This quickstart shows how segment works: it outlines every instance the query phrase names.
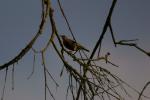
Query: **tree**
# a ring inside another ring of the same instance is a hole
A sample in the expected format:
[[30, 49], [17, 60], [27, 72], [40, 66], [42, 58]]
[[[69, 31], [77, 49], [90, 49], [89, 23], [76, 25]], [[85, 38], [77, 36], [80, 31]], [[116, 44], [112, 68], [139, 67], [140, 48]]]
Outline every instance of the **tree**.
[[[109, 99], [111, 100], [115, 99], [118, 100], [122, 100], [126, 99], [122, 96], [122, 92], [123, 93], [130, 97], [130, 92], [129, 94], [127, 88], [129, 88], [133, 90], [138, 94], [139, 94], [139, 98], [138, 99], [140, 100], [141, 97], [148, 98], [150, 97], [143, 95], [143, 93], [146, 88], [149, 84], [149, 82], [146, 84], [142, 91], [143, 92], [139, 92], [127, 83], [124, 81], [118, 76], [114, 74], [108, 69], [104, 67], [106, 63], [106, 65], [110, 65], [114, 67], [119, 67], [118, 65], [109, 60], [110, 55], [111, 57], [111, 52], [108, 52], [104, 55], [101, 53], [103, 49], [102, 47], [103, 45], [103, 41], [108, 30], [111, 36], [112, 42], [116, 48], [119, 46], [126, 46], [135, 48], [149, 57], [150, 53], [145, 50], [142, 48], [136, 43], [137, 39], [130, 39], [126, 40], [126, 39], [119, 40], [115, 37], [115, 33], [112, 24], [112, 16], [117, 0], [113, 0], [111, 5], [103, 27], [98, 39], [94, 45], [93, 49], [91, 49], [91, 54], [89, 54], [83, 51], [78, 51], [75, 53], [68, 51], [64, 46], [61, 40], [59, 31], [54, 14], [55, 13], [57, 13], [53, 7], [53, 6], [50, 0], [42, 0], [42, 16], [39, 28], [36, 34], [31, 40], [19, 53], [17, 53], [19, 54], [9, 61], [0, 66], [0, 70], [6, 69], [5, 81], [5, 85], [6, 83], [8, 69], [12, 66], [12, 78], [13, 82], [12, 83], [14, 82], [14, 68], [15, 68], [14, 64], [18, 63], [28, 52], [32, 51], [34, 56], [33, 61], [33, 67], [32, 72], [28, 79], [32, 76], [34, 72], [36, 55], [40, 54], [40, 55], [42, 59], [41, 60], [44, 72], [44, 77], [45, 100], [47, 99], [47, 92], [54, 99], [56, 98], [55, 97], [52, 92], [50, 88], [49, 88], [51, 84], [48, 81], [49, 76], [53, 81], [58, 88], [59, 84], [50, 73], [46, 64], [46, 53], [51, 45], [59, 58], [63, 64], [63, 67], [61, 71], [60, 76], [62, 76], [65, 70], [67, 74], [66, 77], [68, 77], [68, 85], [66, 93], [66, 99], [69, 93], [70, 93], [73, 100], [78, 100], [82, 99], [87, 100], [103, 99], [105, 100]], [[44, 47], [40, 50], [35, 49], [34, 46], [35, 43], [40, 36], [44, 34], [44, 28], [47, 24], [45, 23], [48, 23], [51, 28], [51, 34], [47, 43], [45, 47]], [[75, 33], [73, 32], [69, 22], [66, 15], [60, 2], [60, 0], [57, 0], [60, 10], [62, 15], [65, 20], [67, 26], [74, 41], [77, 41], [75, 37]], [[4, 97], [5, 90], [5, 86], [4, 84], [2, 95], [2, 100]], [[99, 62], [103, 62], [104, 60], [105, 62], [104, 66], [99, 64]]]

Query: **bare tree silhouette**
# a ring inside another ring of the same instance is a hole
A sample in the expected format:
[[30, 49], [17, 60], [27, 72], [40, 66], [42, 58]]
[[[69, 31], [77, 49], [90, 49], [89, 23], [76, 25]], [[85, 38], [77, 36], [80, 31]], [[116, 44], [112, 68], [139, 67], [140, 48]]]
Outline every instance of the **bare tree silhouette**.
[[[99, 33], [99, 38], [96, 43], [89, 57], [86, 51], [80, 50], [74, 53], [67, 50], [64, 46], [60, 37], [60, 32], [59, 34], [58, 29], [53, 14], [55, 11], [52, 4], [51, 5], [51, 0], [42, 0], [41, 4], [42, 6], [42, 16], [38, 31], [37, 32], [30, 42], [26, 45], [23, 50], [17, 54], [14, 58], [0, 66], [0, 70], [6, 70], [5, 81], [5, 86], [4, 84], [1, 100], [5, 99], [4, 98], [6, 84], [7, 74], [8, 69], [13, 65], [12, 76], [12, 81], [14, 77], [14, 64], [20, 61], [27, 53], [28, 52], [33, 51], [34, 55], [33, 68], [31, 73], [28, 78], [29, 80], [31, 76], [32, 76], [34, 72], [35, 60], [35, 55], [37, 54], [41, 54], [42, 60], [42, 65], [44, 70], [45, 90], [45, 100], [47, 100], [47, 93], [49, 93], [54, 100], [55, 100], [55, 96], [54, 96], [52, 91], [50, 90], [47, 78], [50, 77], [53, 81], [55, 84], [57, 88], [59, 85], [52, 76], [50, 72], [49, 72], [45, 63], [45, 53], [48, 49], [49, 46], [52, 45], [57, 54], [56, 56], [58, 56], [63, 63], [64, 64], [64, 68], [62, 70], [61, 74], [62, 76], [64, 70], [66, 70], [69, 78], [68, 83], [69, 84], [66, 92], [66, 100], [67, 98], [68, 93], [72, 93], [72, 99], [75, 100], [95, 100], [97, 97], [101, 100], [125, 100], [125, 98], [120, 94], [120, 90], [121, 91], [125, 94], [130, 97], [130, 94], [126, 88], [126, 87], [130, 88], [136, 92], [139, 96], [138, 100], [142, 97], [150, 99], [149, 97], [144, 95], [143, 93], [146, 88], [149, 84], [149, 82], [145, 85], [142, 91], [140, 92], [135, 89], [116, 75], [112, 74], [110, 70], [104, 68], [97, 64], [97, 62], [104, 61], [108, 64], [109, 64], [115, 67], [119, 67], [119, 66], [108, 59], [110, 55], [109, 51], [107, 54], [103, 55], [100, 54], [102, 43], [107, 30], [109, 30], [112, 38], [112, 41], [115, 47], [117, 47], [121, 45], [136, 48], [136, 49], [150, 57], [150, 52], [148, 52], [140, 47], [135, 43], [136, 39], [130, 40], [120, 40], [116, 39], [114, 33], [111, 20], [111, 17], [113, 13], [117, 0], [112, 0], [112, 3], [104, 25], [101, 33]], [[48, 20], [46, 19], [50, 19], [51, 35], [45, 47], [40, 50], [37, 50], [33, 48], [33, 46], [35, 42], [43, 32], [45, 24]], [[60, 0], [57, 0], [61, 13], [62, 14], [67, 26], [74, 41], [77, 42], [77, 41], [71, 28], [69, 22], [61, 4]], [[80, 67], [74, 67], [74, 64], [73, 64], [66, 60], [65, 56], [70, 57], [75, 64]], [[13, 85], [13, 81], [12, 82]]]

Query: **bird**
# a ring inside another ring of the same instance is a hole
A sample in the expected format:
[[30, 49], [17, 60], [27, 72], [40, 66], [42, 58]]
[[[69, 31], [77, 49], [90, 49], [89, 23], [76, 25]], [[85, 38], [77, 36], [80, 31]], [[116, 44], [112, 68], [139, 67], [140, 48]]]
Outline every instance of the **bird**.
[[64, 46], [68, 49], [72, 51], [84, 50], [85, 51], [89, 52], [89, 50], [85, 48], [85, 47], [73, 40], [64, 35], [60, 35], [62, 39], [63, 43]]

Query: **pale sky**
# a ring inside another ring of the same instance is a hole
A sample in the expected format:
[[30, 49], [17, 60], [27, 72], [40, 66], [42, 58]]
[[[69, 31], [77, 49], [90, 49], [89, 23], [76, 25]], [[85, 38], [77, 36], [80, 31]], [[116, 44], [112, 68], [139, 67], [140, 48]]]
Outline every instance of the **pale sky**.
[[[3, 64], [18, 54], [32, 38], [36, 34], [40, 22], [41, 14], [41, 4], [40, 0], [1, 0], [0, 3], [0, 65]], [[96, 42], [101, 32], [107, 16], [112, 0], [61, 0], [64, 10], [77, 40], [85, 46], [91, 51], [95, 45]], [[149, 39], [150, 35], [150, 11], [150, 0], [118, 0], [112, 16], [112, 26], [117, 40], [126, 39], [140, 39], [136, 42], [140, 45], [139, 46], [148, 51], [150, 51]], [[113, 73], [118, 75], [124, 80], [128, 83], [135, 88], [140, 91], [146, 83], [146, 82], [150, 81], [150, 58], [136, 49], [131, 47], [119, 46], [115, 48], [112, 42], [111, 36], [108, 30], [103, 43], [103, 47], [102, 49], [104, 54], [110, 52], [111, 54], [110, 59], [116, 64], [120, 66], [119, 68], [111, 67], [106, 69], [112, 70]], [[43, 72], [43, 68], [41, 65], [41, 56], [39, 55], [36, 56], [36, 65], [35, 72], [29, 81], [27, 79], [28, 75], [31, 73], [33, 61], [33, 54], [31, 50], [26, 56], [15, 65], [15, 89], [13, 92], [11, 89], [11, 69], [10, 67], [7, 80], [6, 91], [4, 100], [44, 100], [44, 89]], [[65, 100], [65, 94], [66, 89], [67, 81], [65, 74], [61, 77], [59, 76], [61, 69], [63, 65], [51, 46], [47, 52], [46, 58], [47, 67], [58, 83], [60, 83], [60, 87], [56, 91], [54, 83], [50, 79], [50, 87], [54, 94], [57, 100]], [[67, 28], [64, 20], [58, 8], [57, 0], [52, 0], [52, 5], [54, 9], [55, 18], [59, 33], [63, 33], [68, 36], [72, 37], [71, 36]], [[47, 24], [43, 35], [38, 40], [34, 46], [36, 49], [40, 49], [46, 42], [50, 33], [49, 24]], [[0, 96], [1, 98], [2, 89], [4, 82], [4, 76], [5, 71], [3, 69], [0, 73]], [[129, 98], [125, 100], [137, 100], [137, 95], [131, 91], [129, 92], [136, 98]], [[150, 89], [146, 89], [147, 93], [150, 97]]]

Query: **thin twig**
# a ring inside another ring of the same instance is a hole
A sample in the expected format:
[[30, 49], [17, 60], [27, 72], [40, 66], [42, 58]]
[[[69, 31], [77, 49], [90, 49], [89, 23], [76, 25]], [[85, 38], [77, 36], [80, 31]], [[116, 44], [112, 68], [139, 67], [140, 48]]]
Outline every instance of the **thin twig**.
[[112, 27], [111, 22], [110, 20], [109, 27], [110, 31], [114, 45], [116, 46], [114, 47], [118, 46], [116, 44], [116, 40], [114, 36], [113, 28]]
[[7, 78], [8, 71], [8, 67], [6, 67], [6, 71], [4, 84], [2, 94], [1, 100], [3, 100], [4, 99], [5, 89]]
[[14, 90], [14, 71], [15, 67], [14, 69], [15, 66], [13, 64], [12, 71], [12, 90]]
[[28, 79], [30, 79], [34, 72], [35, 68], [35, 55], [34, 53], [33, 59], [33, 63], [32, 72], [30, 74], [27, 78]]
[[149, 84], [150, 86], [150, 82], [147, 82], [143, 88], [139, 95], [138, 100], [140, 100], [142, 95], [144, 91], [148, 86]]

